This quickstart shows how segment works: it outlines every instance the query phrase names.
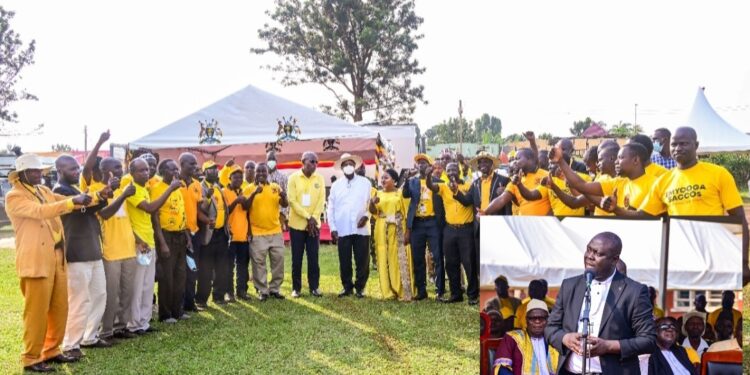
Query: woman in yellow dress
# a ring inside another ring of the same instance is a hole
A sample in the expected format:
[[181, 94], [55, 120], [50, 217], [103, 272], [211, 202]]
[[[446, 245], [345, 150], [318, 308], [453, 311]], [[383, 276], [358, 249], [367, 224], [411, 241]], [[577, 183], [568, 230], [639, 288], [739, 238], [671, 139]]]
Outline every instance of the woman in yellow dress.
[[374, 238], [376, 249], [380, 286], [383, 299], [400, 299], [406, 301], [411, 301], [415, 292], [413, 281], [413, 270], [410, 250], [404, 243], [404, 236], [407, 207], [400, 191], [397, 187], [398, 175], [394, 169], [387, 169], [380, 180], [384, 189], [377, 192], [370, 202], [370, 211], [376, 219], [374, 230]]

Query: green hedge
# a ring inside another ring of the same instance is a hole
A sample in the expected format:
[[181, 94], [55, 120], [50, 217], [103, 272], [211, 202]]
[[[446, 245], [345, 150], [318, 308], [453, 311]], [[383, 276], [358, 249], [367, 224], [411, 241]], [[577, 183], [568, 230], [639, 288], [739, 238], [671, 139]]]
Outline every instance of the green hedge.
[[701, 160], [709, 162], [723, 166], [732, 174], [739, 189], [744, 191], [748, 189], [748, 180], [750, 180], [750, 154], [717, 153], [701, 158]]

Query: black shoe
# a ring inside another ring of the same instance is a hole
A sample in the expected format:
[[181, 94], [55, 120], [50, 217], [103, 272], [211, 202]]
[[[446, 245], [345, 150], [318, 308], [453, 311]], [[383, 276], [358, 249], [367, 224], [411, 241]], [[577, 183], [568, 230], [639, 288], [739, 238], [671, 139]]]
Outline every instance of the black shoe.
[[57, 371], [55, 369], [44, 362], [40, 362], [33, 365], [26, 366], [24, 367], [24, 371], [37, 372], [53, 372]]
[[286, 298], [278, 292], [270, 292], [269, 295], [274, 298], [282, 300]]
[[420, 292], [413, 298], [416, 302], [417, 301], [423, 300], [427, 298], [427, 294], [424, 292]]
[[317, 289], [315, 289], [310, 292], [312, 296], [318, 297], [322, 297], [324, 295]]
[[436, 302], [442, 302], [443, 300], [443, 294], [436, 294], [435, 299]]
[[218, 299], [214, 301], [214, 304], [219, 305], [227, 305], [228, 302], [223, 299]]
[[450, 298], [446, 299], [442, 299], [442, 302], [445, 303], [454, 303], [463, 302], [463, 297], [461, 296], [451, 296]]
[[343, 289], [338, 295], [338, 297], [342, 297], [351, 296], [353, 293], [354, 292], [350, 289]]
[[468, 301], [468, 305], [478, 305], [479, 302], [477, 298], [469, 298]]
[[245, 294], [238, 294], [238, 298], [241, 300], [247, 301], [251, 300], [251, 297], [249, 295]]
[[[208, 307], [206, 303], [200, 302], [196, 302], [195, 305], [195, 310], [192, 311], [196, 312], [204, 311], [209, 308]], [[188, 310], [186, 309], [186, 311], [190, 311]]]
[[96, 343], [85, 345], [82, 344], [81, 347], [86, 348], [108, 348], [113, 346], [114, 344], [112, 341], [106, 340], [103, 338], [99, 338]]
[[115, 338], [124, 339], [130, 339], [138, 337], [138, 335], [134, 333], [127, 330], [123, 330], [116, 332], [114, 335]]
[[269, 298], [269, 295], [267, 294], [260, 294], [259, 297], [259, 301], [264, 302]]
[[81, 358], [76, 358], [62, 354], [58, 354], [58, 355], [45, 361], [45, 362], [50, 363], [55, 363], [59, 364], [66, 363], [71, 363], [76, 362]]

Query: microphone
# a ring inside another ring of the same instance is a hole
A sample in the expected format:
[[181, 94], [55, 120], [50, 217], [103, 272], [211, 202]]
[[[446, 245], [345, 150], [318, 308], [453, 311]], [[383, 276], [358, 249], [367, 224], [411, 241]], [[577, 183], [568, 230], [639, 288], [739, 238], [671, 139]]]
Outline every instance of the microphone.
[[594, 278], [594, 271], [591, 269], [586, 269], [584, 274], [587, 288], [589, 288], [591, 285]]

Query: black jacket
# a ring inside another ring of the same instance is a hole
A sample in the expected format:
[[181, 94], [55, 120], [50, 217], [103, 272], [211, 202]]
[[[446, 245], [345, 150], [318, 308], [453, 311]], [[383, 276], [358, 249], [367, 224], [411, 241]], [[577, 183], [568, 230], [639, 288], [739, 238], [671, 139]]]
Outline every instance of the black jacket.
[[[667, 360], [662, 353], [660, 348], [658, 346], [650, 356], [648, 364], [648, 375], [672, 375], [674, 374]], [[674, 343], [670, 349], [670, 350], [682, 365], [692, 374], [697, 374], [696, 368], [694, 366], [690, 361], [687, 354], [686, 349]]]
[[[475, 208], [475, 212], [478, 211], [481, 205], [482, 193], [481, 189], [482, 187], [482, 182], [481, 178], [477, 178], [472, 183], [470, 188], [466, 194], [464, 194], [459, 191], [456, 196], [456, 199], [464, 205], [472, 204]], [[490, 202], [499, 196], [497, 189], [500, 187], [507, 187], [510, 181], [510, 179], [495, 172], [492, 177], [490, 195]], [[506, 204], [499, 213], [499, 215], [512, 215], [512, 204]]]
[[[410, 198], [410, 202], [407, 215], [407, 228], [412, 229], [413, 222], [415, 217], [418, 206], [421, 193], [421, 185], [419, 177], [415, 177], [408, 180], [403, 187], [402, 194], [403, 198]], [[442, 198], [439, 194], [433, 193], [432, 195], [433, 209], [440, 233], [442, 233], [445, 222], [444, 208]], [[433, 184], [437, 184], [444, 183], [440, 179], [432, 177]]]
[[[615, 273], [606, 300], [599, 332], [591, 332], [592, 335], [610, 340], [619, 340], [621, 348], [620, 356], [610, 354], [599, 357], [603, 374], [612, 375], [621, 375], [640, 374], [638, 355], [652, 353], [656, 347], [656, 335], [652, 312], [653, 307], [650, 300], [647, 287], [617, 272]], [[563, 280], [554, 306], [550, 314], [545, 332], [545, 338], [560, 354], [558, 371], [564, 367], [571, 353], [569, 349], [563, 345], [563, 336], [570, 332], [576, 332], [585, 292], [585, 279], [582, 275]]]
[[[67, 262], [82, 262], [102, 260], [101, 237], [101, 227], [96, 212], [105, 207], [107, 203], [105, 200], [96, 205], [85, 208], [84, 213], [80, 208], [75, 209], [69, 213], [61, 216], [63, 226], [65, 242], [65, 252]], [[54, 193], [67, 196], [74, 196], [80, 194], [79, 190], [69, 185], [57, 184], [53, 190]]]

